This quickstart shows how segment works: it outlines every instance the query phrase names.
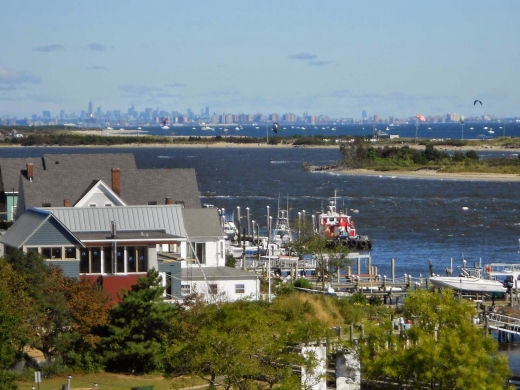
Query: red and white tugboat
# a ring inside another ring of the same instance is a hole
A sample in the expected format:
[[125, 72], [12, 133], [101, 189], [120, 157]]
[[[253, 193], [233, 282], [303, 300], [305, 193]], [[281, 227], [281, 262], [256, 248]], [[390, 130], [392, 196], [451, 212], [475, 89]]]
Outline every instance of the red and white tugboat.
[[329, 200], [328, 210], [319, 215], [319, 232], [330, 238], [332, 244], [339, 245], [348, 246], [353, 249], [364, 250], [371, 250], [372, 244], [368, 236], [364, 235], [358, 235], [354, 223], [351, 216], [341, 211], [337, 211], [337, 196]]

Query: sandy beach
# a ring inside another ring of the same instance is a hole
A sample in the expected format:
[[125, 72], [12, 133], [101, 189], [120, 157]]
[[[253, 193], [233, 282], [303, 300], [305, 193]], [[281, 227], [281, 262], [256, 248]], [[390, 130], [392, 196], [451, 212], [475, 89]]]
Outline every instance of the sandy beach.
[[424, 169], [416, 171], [407, 172], [397, 171], [387, 171], [381, 172], [365, 169], [355, 169], [349, 170], [341, 169], [333, 172], [340, 174], [351, 175], [359, 175], [379, 177], [406, 178], [437, 180], [455, 180], [459, 181], [463, 180], [472, 181], [486, 181], [509, 182], [515, 182], [520, 181], [520, 175], [514, 174], [495, 174], [473, 173], [443, 173], [433, 170]]

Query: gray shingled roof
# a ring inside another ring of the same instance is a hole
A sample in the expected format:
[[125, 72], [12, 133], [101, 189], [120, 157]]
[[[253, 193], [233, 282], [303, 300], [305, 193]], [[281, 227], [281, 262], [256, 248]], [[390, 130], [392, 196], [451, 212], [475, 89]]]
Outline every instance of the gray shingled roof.
[[[116, 230], [141, 232], [161, 230], [168, 234], [180, 237], [186, 237], [186, 232], [182, 217], [182, 207], [178, 205], [162, 205], [160, 206], [129, 206], [95, 207], [75, 208], [71, 207], [43, 208], [35, 209], [44, 212], [52, 213], [56, 218], [59, 221], [73, 233], [84, 232], [107, 232], [111, 230], [111, 222], [116, 220]], [[12, 225], [15, 226], [18, 222]]]
[[0, 174], [1, 180], [0, 187], [0, 191], [11, 192], [14, 188], [17, 193], [19, 189], [20, 174], [26, 175], [26, 169], [27, 163], [33, 163], [34, 171], [34, 176], [39, 176], [43, 170], [49, 171], [66, 170], [77, 170], [89, 168], [98, 169], [115, 167], [133, 169], [137, 169], [133, 153], [100, 153], [98, 154], [45, 154], [41, 157], [11, 158], [0, 158]]
[[[186, 208], [201, 208], [199, 193], [196, 177], [195, 170], [191, 168], [161, 169], [129, 169], [121, 168], [120, 176], [121, 184], [120, 198], [128, 205], [147, 205], [151, 202], [157, 202], [158, 205], [165, 204], [166, 198], [171, 198], [173, 202], [183, 202]], [[69, 199], [72, 206], [76, 204], [92, 187], [97, 181], [102, 180], [108, 187], [112, 188], [112, 175], [110, 167], [78, 170], [61, 170], [36, 172], [31, 183], [26, 178], [22, 180], [21, 196], [22, 200], [20, 207], [27, 209], [34, 207], [41, 207], [45, 203], [50, 203], [52, 208], [63, 206], [65, 199]]]
[[43, 158], [44, 166], [45, 170], [72, 170], [97, 169], [117, 167], [124, 169], [137, 169], [134, 156], [132, 153], [102, 153], [98, 154], [45, 154]]
[[0, 158], [0, 176], [1, 180], [0, 187], [0, 191], [9, 192], [18, 192], [20, 176], [22, 170], [26, 171], [26, 163], [33, 163], [34, 167], [41, 171], [42, 169], [42, 159], [38, 157], [39, 158], [26, 157], [28, 158]]
[[189, 209], [186, 208], [182, 210], [184, 223], [187, 231], [190, 238], [205, 237], [224, 237], [225, 234], [220, 223], [220, 219], [216, 208], [211, 208]]

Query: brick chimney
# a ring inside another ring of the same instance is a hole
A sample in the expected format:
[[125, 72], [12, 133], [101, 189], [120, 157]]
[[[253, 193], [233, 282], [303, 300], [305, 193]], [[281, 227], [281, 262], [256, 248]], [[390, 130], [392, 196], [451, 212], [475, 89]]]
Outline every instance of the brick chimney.
[[173, 203], [172, 198], [166, 198], [165, 200], [165, 204], [168, 205], [174, 204]]
[[112, 189], [119, 197], [120, 195], [121, 188], [120, 175], [120, 168], [113, 168], [111, 169], [112, 177]]
[[32, 181], [34, 173], [34, 168], [33, 163], [27, 163], [26, 167], [27, 169], [27, 178], [30, 180], [28, 181]]
[[64, 207], [70, 207], [70, 200], [68, 199], [64, 199]]

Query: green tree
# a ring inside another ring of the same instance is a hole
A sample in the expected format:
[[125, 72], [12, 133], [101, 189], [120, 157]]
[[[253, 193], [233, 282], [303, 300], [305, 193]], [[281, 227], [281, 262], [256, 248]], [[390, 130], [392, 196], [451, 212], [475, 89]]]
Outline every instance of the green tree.
[[11, 265], [6, 262], [3, 258], [0, 258], [0, 274], [3, 276], [0, 279], [0, 389], [16, 389], [14, 382], [14, 377], [10, 371], [11, 367], [21, 355], [22, 348], [29, 342], [29, 328], [26, 321], [31, 303], [31, 299], [27, 293], [27, 285], [23, 277], [16, 272]]
[[31, 309], [26, 318], [28, 329], [27, 333], [29, 338], [28, 344], [42, 352], [48, 363], [57, 361], [65, 363], [78, 369], [90, 371], [96, 368], [94, 363], [95, 357], [94, 350], [100, 338], [94, 334], [94, 328], [101, 326], [106, 323], [108, 310], [107, 303], [107, 298], [100, 286], [91, 285], [88, 281], [67, 277], [61, 268], [53, 266], [46, 266], [45, 261], [42, 256], [34, 252], [25, 254], [19, 250], [11, 252], [6, 259], [27, 284], [25, 290], [32, 301]]
[[348, 247], [343, 245], [337, 240], [331, 240], [331, 238], [315, 232], [311, 224], [307, 223], [299, 224], [300, 233], [298, 238], [293, 245], [293, 249], [300, 255], [312, 255], [316, 262], [316, 273], [319, 279], [322, 283], [322, 289], [325, 290], [325, 283], [327, 280], [332, 281], [332, 275], [339, 272], [341, 268], [351, 263], [351, 260], [347, 258], [350, 251]]
[[163, 302], [163, 294], [165, 290], [161, 283], [161, 278], [157, 270], [151, 269], [145, 278], [139, 278], [137, 284], [133, 285], [130, 291], [124, 291], [120, 296], [121, 302], [113, 306], [109, 314], [109, 322], [106, 335], [101, 342], [101, 348], [106, 360], [107, 368], [112, 371], [121, 372], [130, 371], [140, 373], [145, 373], [164, 369], [164, 351], [172, 339], [172, 333], [175, 328], [178, 311], [178, 306]]
[[295, 299], [287, 294], [277, 299], [273, 303], [244, 301], [211, 305], [198, 304], [183, 312], [181, 329], [176, 343], [172, 344], [169, 353], [169, 361], [172, 372], [178, 375], [185, 374], [195, 374], [207, 380], [211, 388], [215, 387], [218, 380], [226, 388], [249, 389], [253, 382], [266, 383], [269, 389], [279, 385], [286, 386], [298, 382], [297, 386], [291, 388], [299, 388], [299, 380], [292, 370], [293, 365], [304, 366], [311, 370], [315, 364], [312, 357], [302, 355], [298, 346], [326, 337], [329, 333], [327, 324], [314, 318], [310, 304]]
[[370, 380], [389, 380], [398, 384], [399, 388], [422, 389], [443, 389], [458, 390], [467, 389], [484, 390], [503, 389], [507, 378], [510, 374], [506, 357], [498, 353], [496, 340], [484, 335], [483, 330], [476, 327], [471, 320], [477, 312], [469, 303], [455, 298], [452, 290], [443, 290], [442, 292], [420, 291], [413, 292], [406, 298], [403, 308], [403, 317], [413, 321], [411, 328], [399, 335], [395, 333], [389, 321], [380, 321], [367, 327], [368, 336], [361, 346], [361, 356], [365, 377]]

